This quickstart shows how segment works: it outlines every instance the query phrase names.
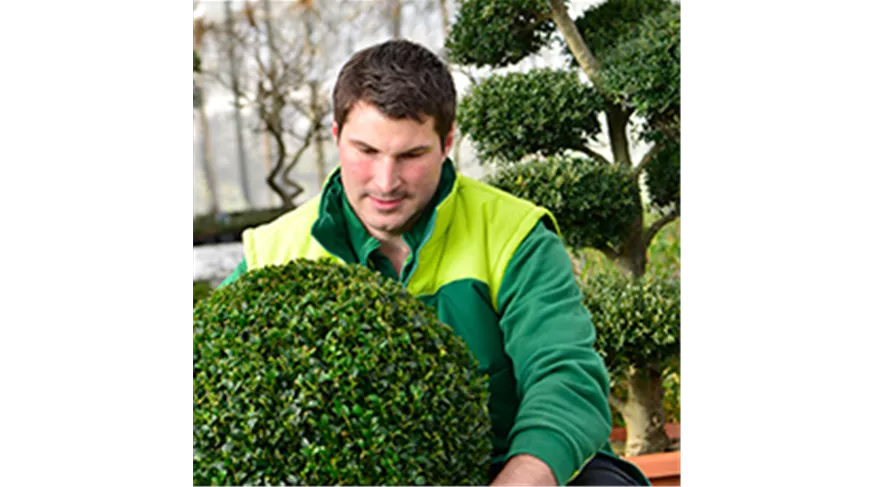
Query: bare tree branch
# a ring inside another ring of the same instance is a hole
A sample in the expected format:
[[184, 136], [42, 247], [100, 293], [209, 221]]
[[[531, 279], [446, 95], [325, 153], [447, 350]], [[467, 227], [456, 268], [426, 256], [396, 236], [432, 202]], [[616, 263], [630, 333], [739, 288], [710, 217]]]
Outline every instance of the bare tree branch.
[[578, 150], [586, 154], [599, 162], [603, 163], [607, 165], [612, 164], [608, 159], [585, 144], [581, 142], [581, 143], [574, 146], [573, 149]]
[[454, 71], [456, 71], [464, 75], [468, 80], [473, 87], [479, 85], [479, 81], [472, 72], [471, 69], [464, 66], [453, 65], [452, 67]]
[[677, 207], [675, 207], [667, 214], [663, 216], [652, 224], [646, 231], [643, 238], [643, 243], [645, 247], [648, 247], [652, 240], [659, 231], [659, 230], [672, 221], [679, 217], [679, 211]]
[[589, 79], [598, 90], [600, 83], [598, 77], [600, 68], [600, 64], [594, 57], [582, 37], [572, 19], [569, 17], [564, 0], [549, 0], [551, 17], [565, 40], [575, 58]]
[[298, 133], [291, 129], [289, 129], [284, 132], [290, 135], [294, 138], [302, 143], [304, 143], [308, 141], [309, 137], [310, 137], [309, 132], [303, 136], [299, 135]]
[[655, 144], [642, 158], [641, 162], [638, 164], [633, 173], [633, 177], [636, 182], [644, 170], [647, 166], [653, 159], [657, 153], [658, 153], [665, 147], [661, 144]]
[[615, 396], [613, 394], [609, 394], [608, 398], [609, 404], [622, 414], [626, 407], [626, 403]]
[[290, 172], [296, 165], [310, 144], [314, 134], [314, 125], [309, 128], [305, 141], [298, 149], [292, 157], [291, 162], [288, 164], [283, 172], [282, 177], [283, 182], [292, 187], [296, 190], [290, 198], [292, 200], [303, 191], [302, 187], [289, 177]]
[[[201, 74], [203, 74], [205, 78], [215, 82], [231, 92], [233, 94], [236, 92], [232, 84], [224, 80], [220, 74], [220, 73], [207, 70], [202, 70]], [[244, 99], [247, 104], [254, 104], [255, 100], [250, 97], [247, 93], [240, 89], [241, 90], [236, 90], [239, 97]], [[241, 106], [245, 106], [243, 103]]]

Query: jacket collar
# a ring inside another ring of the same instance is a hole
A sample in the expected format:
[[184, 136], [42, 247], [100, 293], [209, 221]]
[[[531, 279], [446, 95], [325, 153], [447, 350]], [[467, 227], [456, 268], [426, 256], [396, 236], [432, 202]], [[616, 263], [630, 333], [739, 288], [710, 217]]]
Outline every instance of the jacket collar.
[[[354, 212], [344, 192], [340, 176], [340, 171], [338, 167], [332, 173], [323, 187], [320, 199], [319, 214], [311, 229], [311, 233], [327, 251], [348, 263], [358, 263], [366, 266], [369, 255], [380, 247], [380, 243], [369, 234]], [[457, 185], [457, 176], [451, 160], [447, 157], [442, 166], [440, 182], [434, 196], [425, 209], [422, 216], [410, 231], [401, 236], [410, 248], [412, 254], [416, 255], [425, 241], [443, 234], [449, 222], [449, 218], [437, 218], [437, 213], [449, 210], [455, 205], [454, 196]]]

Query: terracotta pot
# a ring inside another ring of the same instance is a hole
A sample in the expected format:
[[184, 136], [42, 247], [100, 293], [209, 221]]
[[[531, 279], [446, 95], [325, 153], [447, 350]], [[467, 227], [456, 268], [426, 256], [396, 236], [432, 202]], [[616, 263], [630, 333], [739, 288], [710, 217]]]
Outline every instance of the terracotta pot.
[[[636, 465], [648, 478], [654, 486], [680, 486], [680, 450], [669, 452], [623, 457]], [[672, 423], [666, 425], [666, 432], [670, 438], [674, 440], [680, 438], [680, 424]], [[626, 428], [614, 428], [610, 436], [612, 441], [626, 441]]]
[[626, 457], [625, 458], [635, 464], [648, 478], [653, 486], [680, 486], [680, 451], [675, 451], [671, 452], [648, 454], [638, 456]]

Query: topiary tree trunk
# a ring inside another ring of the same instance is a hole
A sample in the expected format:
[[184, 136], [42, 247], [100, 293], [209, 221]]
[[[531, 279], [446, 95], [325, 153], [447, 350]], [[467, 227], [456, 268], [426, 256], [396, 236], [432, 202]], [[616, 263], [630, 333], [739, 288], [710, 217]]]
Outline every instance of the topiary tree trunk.
[[620, 412], [626, 425], [627, 438], [624, 455], [629, 456], [640, 455], [650, 453], [663, 452], [670, 444], [670, 440], [665, 430], [666, 418], [664, 403], [664, 391], [662, 385], [662, 375], [661, 370], [656, 363], [651, 362], [642, 368], [632, 367], [628, 369], [628, 381], [626, 390], [628, 395], [627, 400], [620, 400], [612, 396], [611, 405]]

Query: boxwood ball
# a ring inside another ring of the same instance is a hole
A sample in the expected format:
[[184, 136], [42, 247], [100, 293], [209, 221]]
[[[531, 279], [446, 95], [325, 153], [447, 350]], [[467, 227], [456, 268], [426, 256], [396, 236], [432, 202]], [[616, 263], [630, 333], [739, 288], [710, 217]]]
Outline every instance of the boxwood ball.
[[194, 307], [194, 376], [193, 385], [194, 485], [342, 485], [485, 485], [491, 447], [486, 378], [478, 375], [474, 359], [464, 342], [426, 306], [395, 281], [383, 277], [362, 266], [300, 260], [288, 264], [251, 270], [229, 285], [218, 289]]

